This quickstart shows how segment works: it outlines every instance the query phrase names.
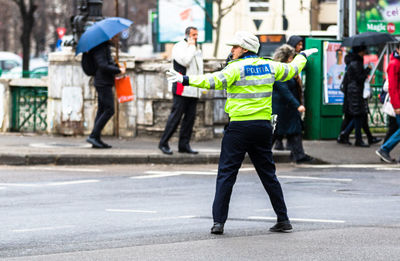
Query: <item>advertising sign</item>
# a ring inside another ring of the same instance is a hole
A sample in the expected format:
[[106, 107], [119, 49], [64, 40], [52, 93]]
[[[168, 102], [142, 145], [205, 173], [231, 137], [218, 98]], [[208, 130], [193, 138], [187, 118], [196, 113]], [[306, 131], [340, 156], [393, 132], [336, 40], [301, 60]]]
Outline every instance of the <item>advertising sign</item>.
[[395, 35], [400, 34], [400, 0], [365, 0], [361, 1], [357, 1], [357, 26], [359, 33], [363, 32], [370, 31], [390, 33]]
[[199, 43], [207, 41], [207, 36], [208, 24], [205, 10], [207, 9], [206, 0], [158, 0], [158, 16], [159, 42], [163, 43], [172, 42], [178, 42], [184, 38], [184, 32], [187, 27], [192, 26], [196, 27], [198, 30], [198, 41]]
[[345, 68], [344, 57], [346, 54], [346, 48], [340, 48], [341, 43], [337, 42], [324, 42], [324, 100], [324, 104], [342, 104], [344, 95], [340, 90], [340, 86], [344, 76], [345, 72]]

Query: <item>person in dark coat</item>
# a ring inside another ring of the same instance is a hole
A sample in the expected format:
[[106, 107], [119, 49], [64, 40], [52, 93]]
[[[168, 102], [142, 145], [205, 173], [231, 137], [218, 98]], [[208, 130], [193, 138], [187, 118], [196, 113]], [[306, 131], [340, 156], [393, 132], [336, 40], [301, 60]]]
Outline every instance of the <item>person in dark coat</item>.
[[[272, 99], [272, 113], [278, 115], [276, 127], [274, 133], [273, 140], [278, 139], [276, 138], [286, 136], [287, 138], [288, 146], [291, 151], [291, 156], [296, 163], [310, 163], [314, 161], [313, 158], [305, 154], [302, 143], [302, 126], [301, 113], [305, 111], [305, 107], [301, 104], [298, 89], [298, 82], [293, 78], [285, 82], [275, 82], [274, 85]], [[274, 60], [287, 63], [291, 61], [295, 55], [295, 49], [289, 45], [285, 44], [277, 49], [274, 54]]]
[[[294, 48], [296, 54], [300, 53], [303, 49], [304, 45], [304, 42], [303, 38], [297, 35], [292, 35], [287, 42], [288, 45]], [[298, 75], [294, 78], [296, 85], [297, 93], [296, 97], [298, 97], [298, 101], [302, 104], [303, 104], [303, 85], [301, 79], [302, 78]], [[275, 144], [274, 149], [277, 150], [284, 150], [283, 141], [284, 135], [275, 134], [275, 141], [274, 139]], [[286, 147], [290, 150], [290, 145], [289, 147], [288, 143]]]
[[344, 94], [343, 111], [345, 115], [344, 121], [342, 124], [342, 128], [344, 128], [339, 137], [338, 142], [348, 140], [349, 135], [352, 130], [351, 121], [353, 121], [355, 132], [356, 141], [355, 142], [355, 146], [364, 147], [370, 146], [362, 141], [361, 129], [368, 113], [368, 107], [367, 100], [363, 98], [364, 84], [365, 80], [366, 80], [371, 69], [370, 65], [364, 69], [363, 61], [363, 57], [366, 53], [367, 49], [366, 46], [355, 46], [345, 58], [345, 62], [347, 65], [347, 69], [344, 81]]
[[119, 67], [112, 59], [110, 47], [111, 43], [118, 44], [118, 38], [114, 37], [109, 41], [103, 43], [90, 50], [90, 54], [94, 59], [96, 66], [96, 72], [94, 78], [94, 84], [98, 97], [98, 106], [93, 129], [86, 141], [91, 144], [93, 148], [111, 148], [111, 145], [104, 143], [101, 139], [101, 132], [114, 113], [114, 102], [113, 87], [116, 75], [125, 73], [125, 67]]

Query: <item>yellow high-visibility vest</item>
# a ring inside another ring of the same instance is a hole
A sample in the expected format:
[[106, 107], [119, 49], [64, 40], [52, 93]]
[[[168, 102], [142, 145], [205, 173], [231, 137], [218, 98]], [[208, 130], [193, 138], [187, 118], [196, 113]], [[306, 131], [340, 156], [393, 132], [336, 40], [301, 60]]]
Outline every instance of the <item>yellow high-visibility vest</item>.
[[275, 81], [285, 81], [289, 80], [301, 72], [308, 60], [302, 55], [297, 55], [291, 63], [281, 63], [251, 55], [243, 58], [232, 61], [221, 71], [210, 74], [200, 75], [189, 75], [189, 85], [200, 88], [221, 90], [225, 89], [227, 93], [227, 100], [225, 106], [225, 110], [229, 115], [231, 121], [262, 120], [270, 120], [272, 111], [272, 97], [273, 85]]

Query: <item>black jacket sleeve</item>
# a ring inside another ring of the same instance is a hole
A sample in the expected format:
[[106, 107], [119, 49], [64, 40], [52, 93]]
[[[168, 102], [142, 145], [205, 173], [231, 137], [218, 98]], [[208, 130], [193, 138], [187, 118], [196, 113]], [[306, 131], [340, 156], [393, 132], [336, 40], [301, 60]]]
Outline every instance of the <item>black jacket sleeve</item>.
[[274, 87], [275, 91], [277, 91], [282, 99], [291, 107], [294, 109], [296, 109], [301, 105], [299, 101], [295, 98], [291, 91], [289, 90], [287, 82], [275, 82], [275, 86]]
[[97, 66], [98, 70], [99, 70], [103, 73], [105, 73], [115, 75], [120, 73], [120, 71], [119, 67], [115, 64], [109, 61], [109, 58], [107, 53], [109, 46], [107, 45], [103, 45], [99, 47], [101, 48], [95, 48], [93, 51], [93, 56]]

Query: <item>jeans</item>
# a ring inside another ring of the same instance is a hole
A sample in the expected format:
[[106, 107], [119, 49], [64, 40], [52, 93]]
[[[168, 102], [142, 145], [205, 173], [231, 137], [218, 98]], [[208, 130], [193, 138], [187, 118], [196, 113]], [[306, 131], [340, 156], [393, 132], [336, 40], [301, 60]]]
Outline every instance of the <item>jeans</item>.
[[396, 132], [381, 146], [381, 149], [389, 153], [400, 141], [400, 115], [398, 114], [396, 114], [396, 120], [398, 128]]

